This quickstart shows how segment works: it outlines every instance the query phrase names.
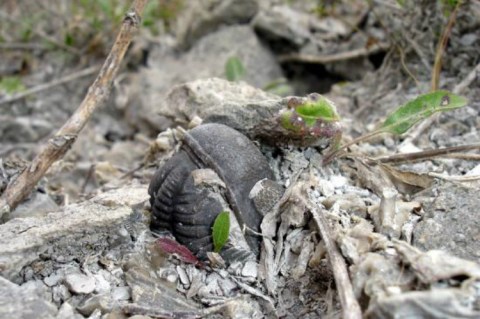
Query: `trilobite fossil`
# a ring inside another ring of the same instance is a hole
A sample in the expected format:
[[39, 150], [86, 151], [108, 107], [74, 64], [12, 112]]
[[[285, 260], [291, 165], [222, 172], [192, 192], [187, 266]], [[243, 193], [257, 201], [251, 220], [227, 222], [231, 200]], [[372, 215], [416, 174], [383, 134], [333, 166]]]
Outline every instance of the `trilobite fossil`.
[[249, 229], [258, 232], [262, 218], [249, 194], [256, 183], [265, 179], [273, 180], [273, 174], [266, 159], [253, 142], [237, 131], [225, 125], [212, 123], [201, 125], [187, 132], [180, 150], [169, 159], [155, 174], [149, 186], [150, 201], [153, 212], [152, 229], [165, 229], [170, 231], [181, 244], [185, 245], [200, 258], [205, 258], [207, 252], [213, 251], [212, 226], [217, 215], [224, 210], [229, 210], [242, 232], [243, 241], [255, 256], [259, 252], [259, 238], [251, 232], [244, 230]]

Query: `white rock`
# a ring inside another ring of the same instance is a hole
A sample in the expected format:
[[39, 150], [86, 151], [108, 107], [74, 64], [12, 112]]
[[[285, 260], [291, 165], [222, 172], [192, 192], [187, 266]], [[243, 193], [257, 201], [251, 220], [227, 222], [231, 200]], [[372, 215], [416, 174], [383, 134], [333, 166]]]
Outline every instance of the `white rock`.
[[247, 261], [244, 266], [242, 270], [242, 276], [247, 277], [252, 277], [256, 278], [258, 274], [258, 266], [256, 262], [252, 261]]
[[92, 277], [86, 275], [80, 274], [68, 274], [65, 279], [65, 283], [68, 288], [72, 293], [83, 294], [88, 294], [94, 291], [94, 290], [96, 286], [95, 279]]
[[130, 299], [130, 288], [125, 286], [121, 286], [123, 287], [115, 287], [112, 291], [112, 299], [115, 300], [126, 300]]

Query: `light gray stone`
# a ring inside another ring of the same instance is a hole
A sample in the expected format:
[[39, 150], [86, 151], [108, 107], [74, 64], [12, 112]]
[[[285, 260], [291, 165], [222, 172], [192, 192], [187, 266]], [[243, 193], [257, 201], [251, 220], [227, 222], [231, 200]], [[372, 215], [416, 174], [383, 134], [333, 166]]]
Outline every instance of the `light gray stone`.
[[73, 307], [67, 302], [63, 303], [59, 310], [57, 314], [56, 319], [68, 319], [75, 318], [75, 312]]
[[57, 312], [57, 308], [51, 303], [45, 300], [40, 296], [32, 292], [31, 289], [25, 289], [0, 276], [0, 318], [16, 318], [33, 319], [54, 318]]
[[102, 294], [100, 295], [95, 295], [83, 301], [77, 308], [78, 311], [85, 316], [91, 316], [98, 310], [104, 313], [111, 311], [114, 307], [114, 302], [109, 294]]
[[310, 22], [311, 18], [308, 14], [297, 11], [286, 5], [272, 7], [267, 10], [261, 10], [255, 18], [253, 22], [254, 28], [262, 34], [262, 35], [271, 40], [282, 40], [296, 47], [300, 47], [306, 43], [311, 36], [310, 27]]
[[56, 273], [44, 278], [43, 281], [47, 286], [51, 287], [57, 285], [63, 278], [63, 276], [57, 273]]
[[258, 264], [254, 261], [247, 261], [244, 266], [242, 270], [242, 276], [247, 277], [252, 277], [256, 278], [258, 273]]
[[275, 95], [269, 94], [259, 89], [257, 89], [243, 82], [237, 83], [230, 82], [219, 78], [211, 78], [189, 82], [175, 87], [170, 92], [162, 104], [157, 107], [157, 112], [168, 119], [175, 120], [177, 125], [183, 122], [188, 122], [196, 116], [200, 117], [206, 122], [213, 122], [227, 125], [245, 134], [252, 130], [252, 128], [258, 125], [262, 119], [269, 118], [273, 118], [282, 108], [286, 107], [287, 101]]
[[54, 302], [59, 303], [60, 303], [70, 298], [71, 296], [71, 294], [66, 286], [62, 284], [63, 285], [54, 286], [52, 289], [52, 297]]
[[41, 119], [37, 119], [30, 117], [17, 117], [3, 116], [0, 116], [0, 143], [25, 142], [36, 142], [50, 133], [53, 128], [51, 123]]
[[480, 263], [480, 244], [479, 240], [480, 232], [480, 201], [478, 195], [478, 188], [468, 188], [453, 184], [448, 183], [439, 189], [439, 195], [431, 205], [426, 206], [426, 212], [422, 221], [414, 228], [413, 245], [424, 250], [439, 249], [447, 251], [459, 257], [475, 261]]
[[36, 217], [40, 217], [44, 216], [50, 212], [58, 210], [58, 206], [52, 199], [48, 194], [43, 193], [36, 191], [25, 201], [20, 204], [16, 209], [9, 214], [8, 218], [11, 219], [15, 218]]
[[181, 13], [177, 20], [176, 28], [178, 40], [181, 47], [187, 47], [203, 36], [217, 29], [221, 26], [248, 22], [256, 13], [258, 9], [258, 0], [198, 0], [196, 1], [190, 1], [186, 7]]
[[121, 286], [123, 287], [115, 287], [112, 291], [112, 298], [115, 300], [126, 300], [130, 299], [131, 296], [130, 292], [130, 288], [125, 286]]
[[94, 291], [95, 287], [95, 280], [93, 277], [82, 274], [76, 273], [78, 274], [70, 274], [66, 276], [65, 281], [66, 284], [68, 288], [72, 293], [81, 294], [88, 294]]
[[[228, 59], [236, 56], [244, 66], [245, 74], [242, 80], [255, 87], [262, 88], [283, 77], [280, 67], [272, 53], [262, 45], [250, 26], [231, 26], [219, 30], [204, 37], [188, 52], [180, 54], [172, 49], [163, 48], [152, 51], [149, 61], [150, 68], [142, 70], [136, 78], [132, 79], [132, 102], [126, 112], [131, 124], [146, 133], [157, 133], [172, 126], [172, 118], [163, 116], [162, 112], [165, 108], [163, 102], [169, 90], [176, 85], [197, 79], [203, 79], [215, 77], [225, 78], [225, 66]], [[221, 94], [220, 90], [213, 94]], [[188, 122], [181, 125], [187, 126]], [[263, 96], [269, 96], [265, 92]], [[170, 108], [176, 105], [169, 105]]]
[[72, 258], [88, 254], [88, 243], [102, 244], [108, 247], [108, 234], [116, 234], [120, 226], [126, 223], [134, 214], [134, 210], [124, 204], [139, 203], [148, 199], [148, 193], [145, 185], [142, 191], [133, 191], [129, 186], [111, 191], [99, 198], [65, 207], [60, 211], [51, 213], [41, 219], [32, 217], [12, 220], [0, 226], [0, 274], [4, 277], [10, 279], [19, 279], [19, 273], [22, 268], [37, 259], [41, 253], [45, 253], [51, 247], [51, 258], [60, 260], [63, 255]]

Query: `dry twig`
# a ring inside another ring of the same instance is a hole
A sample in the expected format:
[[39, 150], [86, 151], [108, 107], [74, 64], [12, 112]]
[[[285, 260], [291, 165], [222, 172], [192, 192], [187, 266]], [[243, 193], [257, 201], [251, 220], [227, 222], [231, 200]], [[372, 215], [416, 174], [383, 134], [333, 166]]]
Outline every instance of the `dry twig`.
[[11, 42], [8, 42], [4, 43], [0, 43], [0, 49], [5, 50], [44, 50], [47, 48], [43, 45], [38, 43], [27, 43]]
[[324, 64], [336, 62], [353, 59], [366, 56], [386, 50], [391, 46], [387, 43], [377, 43], [367, 48], [365, 47], [335, 54], [325, 55], [296, 54], [291, 54], [280, 56], [279, 59], [280, 62], [296, 62], [313, 63]]
[[454, 24], [456, 20], [457, 13], [462, 1], [458, 1], [458, 2], [454, 9], [451, 13], [447, 24], [442, 34], [441, 39], [438, 45], [436, 52], [433, 70], [432, 69], [431, 90], [434, 91], [438, 90], [441, 70], [442, 64], [442, 57], [449, 39]]
[[342, 307], [343, 314], [342, 318], [347, 319], [362, 319], [362, 311], [354, 295], [347, 268], [347, 266], [334, 241], [330, 232], [326, 218], [312, 205], [308, 208], [311, 210], [314, 220], [318, 227], [322, 238], [324, 242], [333, 272]]
[[147, 0], [134, 0], [132, 6], [124, 18], [122, 26], [114, 44], [102, 67], [96, 79], [89, 89], [87, 95], [74, 113], [53, 137], [49, 139], [43, 150], [34, 159], [31, 163], [15, 180], [11, 181], [7, 188], [0, 199], [0, 218], [12, 210], [26, 197], [27, 197], [52, 164], [63, 157], [76, 139], [79, 133], [86, 124], [88, 120], [96, 109], [105, 101], [110, 92], [112, 82], [119, 69], [121, 63], [135, 32], [138, 28], [141, 19], [141, 15], [146, 4]]
[[480, 180], [480, 175], [470, 175], [472, 176], [464, 175], [459, 175], [461, 176], [455, 175], [449, 175], [441, 174], [433, 172], [429, 172], [428, 175], [429, 176], [441, 179], [448, 181], [459, 182], [469, 182], [476, 181]]
[[377, 158], [373, 160], [374, 162], [387, 163], [394, 163], [409, 162], [437, 157], [443, 156], [447, 156], [455, 153], [480, 149], [480, 142], [475, 144], [470, 144], [458, 146], [427, 150], [423, 151], [408, 153], [398, 154]]
[[54, 80], [48, 83], [38, 85], [29, 89], [25, 91], [6, 98], [0, 100], [0, 105], [11, 103], [17, 101], [33, 94], [35, 94], [69, 82], [89, 75], [93, 74], [98, 71], [100, 67], [98, 64], [97, 66], [93, 66], [63, 77], [59, 79]]

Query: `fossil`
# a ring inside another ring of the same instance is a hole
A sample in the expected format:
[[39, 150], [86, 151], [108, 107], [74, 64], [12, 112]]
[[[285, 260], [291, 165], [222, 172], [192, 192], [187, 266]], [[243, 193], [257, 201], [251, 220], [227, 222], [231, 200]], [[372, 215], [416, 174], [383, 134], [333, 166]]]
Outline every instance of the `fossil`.
[[207, 252], [213, 251], [212, 226], [216, 217], [220, 212], [228, 210], [237, 227], [231, 227], [229, 242], [223, 250], [239, 255], [246, 251], [252, 256], [258, 255], [259, 247], [259, 238], [247, 229], [258, 232], [263, 215], [256, 209], [253, 199], [249, 197], [249, 193], [258, 182], [266, 179], [273, 180], [273, 174], [266, 159], [253, 142], [237, 131], [225, 125], [212, 123], [198, 126], [186, 133], [182, 146], [155, 174], [149, 186], [150, 201], [153, 211], [152, 230], [168, 230], [174, 235], [178, 242], [186, 246], [200, 258], [205, 258]]

